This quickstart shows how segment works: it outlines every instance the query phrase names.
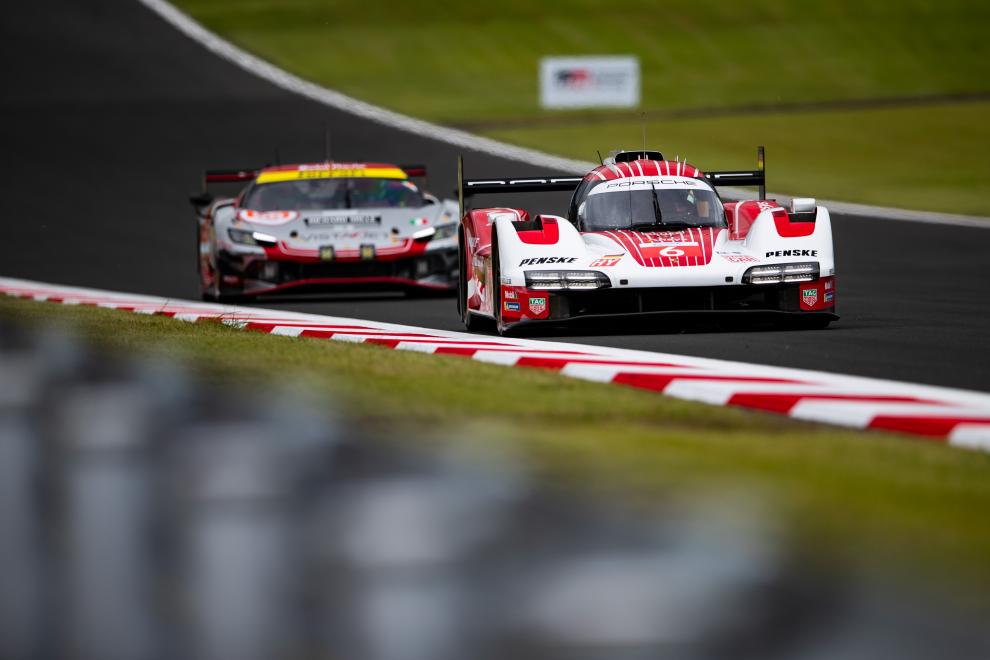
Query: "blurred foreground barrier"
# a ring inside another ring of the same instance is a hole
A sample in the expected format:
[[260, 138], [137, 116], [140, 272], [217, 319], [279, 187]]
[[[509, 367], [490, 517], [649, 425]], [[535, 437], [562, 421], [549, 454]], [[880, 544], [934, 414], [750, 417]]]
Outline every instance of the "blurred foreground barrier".
[[505, 456], [471, 457], [450, 449], [415, 453], [384, 440], [334, 411], [306, 403], [304, 395], [288, 387], [253, 392], [201, 382], [174, 364], [107, 357], [66, 335], [13, 328], [0, 320], [0, 659], [107, 660], [259, 660], [277, 658], [384, 660], [540, 659], [547, 660], [636, 660], [648, 658], [921, 658], [951, 647], [971, 656], [987, 651], [986, 634], [946, 615], [904, 607], [899, 597], [844, 575], [811, 570], [793, 550], [760, 503], [728, 493], [717, 499], [673, 499], [645, 514], [541, 485]]

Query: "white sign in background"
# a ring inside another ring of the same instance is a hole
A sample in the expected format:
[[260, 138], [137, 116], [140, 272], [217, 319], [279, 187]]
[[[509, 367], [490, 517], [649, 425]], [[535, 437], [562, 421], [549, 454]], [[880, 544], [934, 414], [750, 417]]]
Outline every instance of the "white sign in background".
[[540, 73], [540, 101], [543, 108], [633, 107], [640, 103], [640, 70], [638, 58], [631, 56], [583, 56], [579, 57], [546, 57], [541, 60]]

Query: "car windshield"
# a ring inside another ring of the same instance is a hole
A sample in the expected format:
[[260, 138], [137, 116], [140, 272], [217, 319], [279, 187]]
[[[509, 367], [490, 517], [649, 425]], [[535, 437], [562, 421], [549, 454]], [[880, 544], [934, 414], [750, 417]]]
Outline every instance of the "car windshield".
[[355, 209], [378, 208], [418, 208], [423, 206], [423, 197], [416, 185], [407, 180], [378, 178], [328, 178], [275, 182], [256, 185], [248, 193], [243, 204], [244, 208], [258, 211]]
[[651, 229], [655, 227], [716, 227], [725, 226], [723, 206], [715, 193], [704, 188], [690, 188], [651, 186], [649, 182], [637, 182], [623, 189], [599, 192], [592, 190], [578, 208], [577, 214], [580, 227], [585, 231], [595, 231], [611, 229]]

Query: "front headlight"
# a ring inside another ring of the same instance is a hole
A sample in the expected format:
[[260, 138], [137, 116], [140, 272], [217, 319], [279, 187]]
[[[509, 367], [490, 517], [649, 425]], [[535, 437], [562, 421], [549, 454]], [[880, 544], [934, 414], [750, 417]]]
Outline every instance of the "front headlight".
[[260, 232], [254, 231], [248, 231], [231, 228], [228, 231], [228, 235], [231, 241], [243, 245], [272, 247], [277, 244], [277, 237]]
[[815, 262], [803, 263], [779, 264], [751, 267], [745, 272], [742, 279], [743, 284], [769, 284], [810, 281], [817, 280], [819, 276], [819, 264]]
[[452, 237], [456, 234], [459, 223], [454, 222], [435, 227], [436, 231], [433, 237], [433, 240], [440, 240]]
[[605, 274], [597, 271], [525, 271], [526, 287], [530, 289], [543, 289], [547, 290], [566, 289], [590, 289], [605, 288], [610, 286], [610, 280]]

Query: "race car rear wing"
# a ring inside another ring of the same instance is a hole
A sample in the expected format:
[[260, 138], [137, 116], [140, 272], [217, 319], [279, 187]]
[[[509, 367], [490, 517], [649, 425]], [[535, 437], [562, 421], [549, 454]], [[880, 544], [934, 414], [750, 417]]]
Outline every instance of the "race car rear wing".
[[260, 173], [260, 168], [242, 168], [240, 169], [216, 169], [204, 171], [201, 183], [201, 190], [199, 194], [191, 195], [188, 200], [198, 209], [208, 206], [213, 201], [213, 197], [208, 191], [209, 184], [234, 183], [252, 181]]
[[765, 179], [765, 153], [764, 146], [758, 146], [757, 151], [757, 169], [753, 171], [733, 171], [709, 172], [705, 174], [706, 179], [714, 186], [732, 185], [739, 186], [759, 186], [759, 200], [766, 200]]
[[[580, 184], [584, 177], [580, 176], [564, 176], [552, 175], [505, 179], [500, 178], [464, 179], [463, 157], [458, 157], [458, 200], [462, 217], [465, 210], [465, 200], [474, 195], [483, 194], [538, 192], [572, 191]], [[757, 149], [757, 169], [752, 171], [725, 171], [704, 173], [705, 178], [714, 186], [759, 186], [759, 200], [766, 200], [765, 181], [765, 149], [760, 145]], [[641, 152], [645, 154], [660, 152]]]
[[458, 161], [458, 186], [457, 193], [462, 217], [465, 210], [465, 200], [477, 194], [497, 194], [539, 192], [564, 192], [574, 190], [583, 180], [583, 176], [568, 176], [554, 175], [508, 178], [464, 179], [463, 157], [459, 156]]

